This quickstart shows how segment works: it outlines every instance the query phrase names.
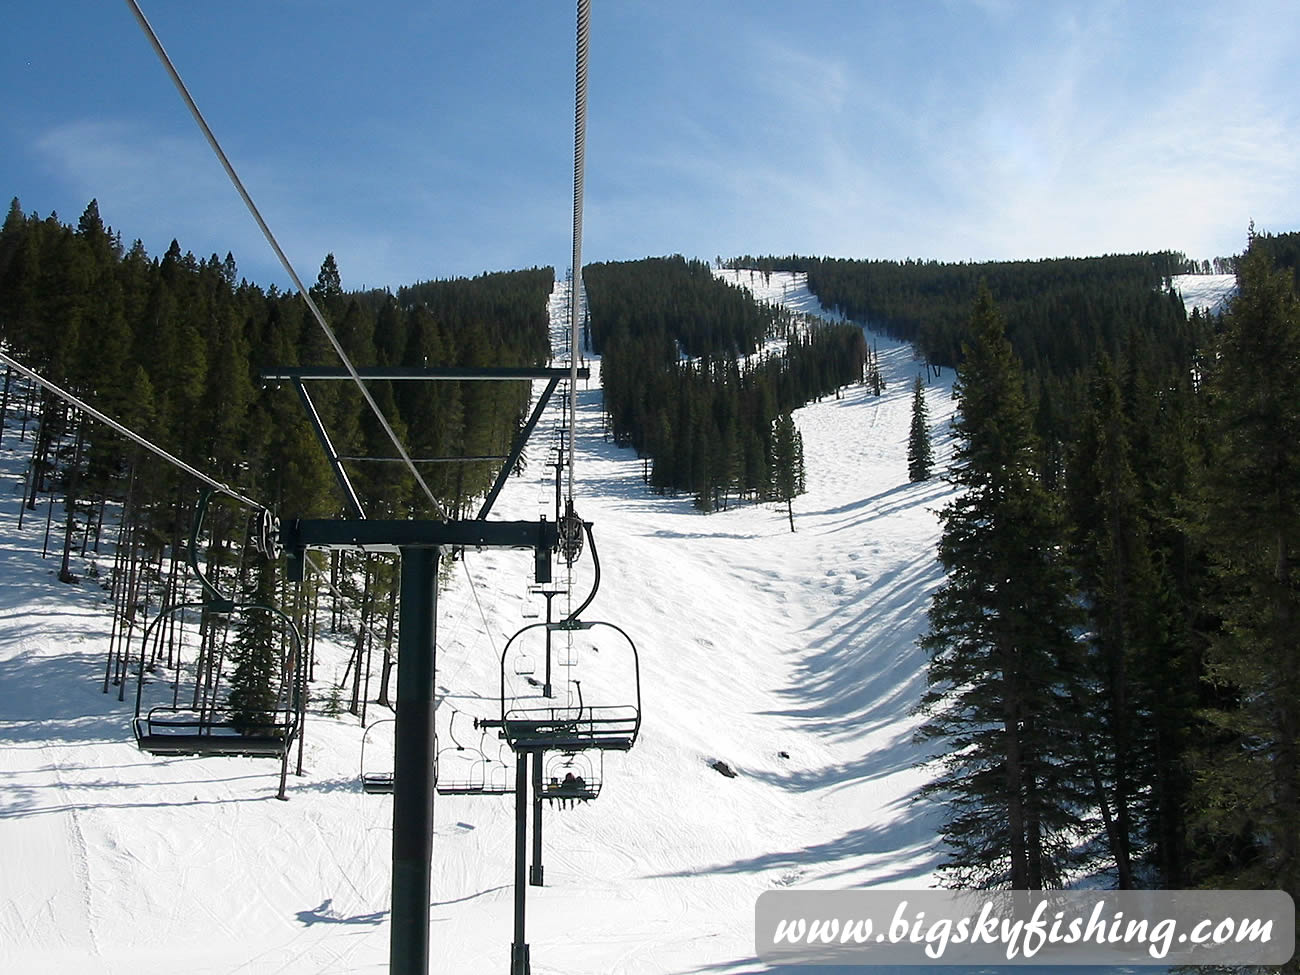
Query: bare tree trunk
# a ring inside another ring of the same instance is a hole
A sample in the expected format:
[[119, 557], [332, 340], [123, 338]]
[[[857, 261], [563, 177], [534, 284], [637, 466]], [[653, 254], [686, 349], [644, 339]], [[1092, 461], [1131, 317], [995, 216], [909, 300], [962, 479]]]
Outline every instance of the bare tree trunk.
[[360, 618], [354, 650], [353, 659], [355, 666], [353, 673], [353, 686], [349, 711], [356, 716], [360, 713], [362, 656], [365, 648], [365, 637], [368, 627], [368, 616], [372, 578], [371, 558], [367, 556], [364, 561], [363, 578], [363, 588], [361, 596]]
[[30, 458], [24, 483], [23, 494], [19, 509], [18, 526], [19, 531], [23, 528], [24, 517], [27, 510], [27, 499], [32, 482], [33, 474], [33, 466]]
[[114, 551], [114, 564], [110, 579], [110, 586], [114, 607], [114, 617], [107, 659], [104, 686], [104, 694], [107, 691], [113, 665], [113, 654], [120, 623], [123, 618], [125, 608], [122, 599], [125, 587], [122, 583], [123, 569], [123, 542], [132, 500], [135, 477], [135, 467], [133, 463], [130, 469], [127, 492], [125, 498]]
[[[148, 616], [151, 591], [146, 572], [146, 568], [148, 563], [146, 545], [146, 540], [142, 539], [140, 547], [140, 556], [137, 561], [138, 568], [137, 573], [137, 583], [143, 586], [144, 596], [144, 602], [141, 612], [142, 640], [140, 649], [142, 670], [145, 663], [145, 657], [147, 652]], [[124, 700], [126, 677], [125, 671], [119, 693], [119, 700]], [[124, 645], [126, 653], [126, 661], [129, 666], [129, 639]]]
[[1003, 708], [1004, 714], [1003, 729], [1005, 744], [1005, 765], [1010, 864], [1010, 887], [1014, 889], [1030, 889], [1029, 862], [1029, 852], [1026, 842], [1027, 819], [1024, 807], [1023, 758], [1020, 747], [1020, 721], [1010, 682], [1004, 681], [1008, 685], [1003, 691]]
[[128, 579], [126, 587], [126, 601], [123, 626], [124, 630], [119, 645], [118, 665], [119, 669], [118, 677], [115, 682], [119, 687], [119, 700], [123, 699], [127, 668], [129, 664], [129, 650], [135, 622], [141, 570], [140, 564], [142, 560], [138, 557], [139, 535], [138, 526], [133, 524], [130, 529], [128, 548]]
[[397, 587], [395, 583], [390, 589], [384, 642], [379, 694], [377, 699], [378, 703], [390, 708], [393, 706], [389, 696], [389, 686], [391, 674], [395, 664], [392, 653], [392, 648], [395, 614], [397, 602], [396, 593]]
[[310, 638], [308, 654], [309, 666], [307, 678], [309, 683], [314, 683], [316, 679], [315, 671], [316, 665], [316, 643], [319, 626], [319, 602], [320, 590], [319, 579], [314, 578], [312, 584], [310, 630]]
[[11, 380], [11, 367], [6, 365], [3, 393], [0, 397], [0, 443], [2, 443], [5, 424], [10, 396]]
[[125, 607], [123, 601], [125, 587], [118, 585], [117, 581], [124, 569], [121, 539], [125, 526], [119, 525], [119, 537], [114, 556], [114, 564], [111, 572], [110, 583], [113, 605], [112, 620], [103, 689], [103, 693], [107, 693], [113, 669], [114, 653], [117, 646], [121, 623], [124, 616]]
[[32, 467], [33, 473], [27, 506], [29, 510], [36, 510], [37, 496], [44, 484], [45, 472], [52, 433], [50, 428], [54, 425], [54, 406], [48, 398], [42, 397], [43, 404], [38, 429], [33, 441]]
[[20, 442], [25, 441], [25, 437], [27, 429], [28, 423], [33, 414], [33, 408], [32, 404], [37, 386], [35, 383], [29, 383], [23, 411], [23, 422], [20, 435]]
[[364, 690], [361, 696], [361, 712], [360, 716], [362, 727], [365, 728], [367, 713], [367, 704], [369, 699], [373, 645], [373, 636], [368, 626], [365, 631], [366, 660], [365, 669]]
[[49, 542], [49, 538], [52, 525], [53, 491], [51, 490], [47, 506], [47, 521], [42, 552], [42, 559], [46, 558], [48, 554]]
[[68, 584], [77, 583], [78, 579], [70, 570], [70, 557], [73, 536], [75, 532], [75, 518], [77, 489], [79, 485], [81, 456], [84, 443], [85, 421], [83, 417], [79, 423], [75, 444], [72, 465], [67, 475], [65, 504], [66, 512], [66, 522], [62, 562], [58, 577], [61, 582]]
[[90, 531], [95, 519], [96, 500], [93, 493], [88, 504], [79, 553], [81, 558], [85, 559], [89, 546]]
[[99, 552], [101, 534], [107, 501], [107, 494], [106, 492], [100, 496], [99, 508], [95, 526], [95, 539], [92, 548], [95, 553]]
[[341, 568], [342, 552], [336, 550], [331, 551], [330, 562], [331, 618], [330, 633], [338, 633], [340, 617], [339, 592], [339, 579]]

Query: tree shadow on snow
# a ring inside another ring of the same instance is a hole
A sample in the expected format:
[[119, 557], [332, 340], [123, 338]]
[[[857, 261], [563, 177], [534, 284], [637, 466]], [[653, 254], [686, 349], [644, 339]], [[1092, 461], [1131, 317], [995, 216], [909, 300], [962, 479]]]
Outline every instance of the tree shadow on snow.
[[110, 684], [109, 693], [102, 693], [105, 658], [99, 653], [64, 651], [50, 656], [27, 653], [0, 662], [0, 743], [13, 744], [59, 741], [94, 742], [126, 741], [130, 740], [128, 710], [133, 708], [134, 680], [127, 684], [127, 702], [118, 702], [117, 688]]
[[[941, 569], [929, 553], [922, 553], [908, 563], [890, 570], [865, 586], [854, 611], [846, 612], [843, 604], [813, 623], [809, 630], [831, 634], [811, 642], [794, 667], [792, 683], [777, 692], [790, 706], [769, 713], [796, 720], [803, 728], [836, 739], [853, 739], [903, 723], [926, 690], [926, 654], [915, 644], [922, 631], [917, 621], [922, 619], [932, 591], [941, 578]], [[896, 767], [900, 757], [913, 765], [922, 758], [922, 749], [911, 747], [909, 739], [894, 741], [887, 752], [876, 751], [877, 762]], [[870, 763], [844, 772], [859, 776], [871, 775], [874, 767]]]
[[[894, 803], [892, 817], [889, 822], [859, 827], [833, 839], [790, 850], [767, 852], [721, 864], [687, 867], [677, 871], [652, 875], [652, 879], [684, 878], [707, 874], [760, 874], [767, 871], [784, 870], [802, 884], [841, 880], [869, 869], [875, 885], [913, 881], [919, 885], [925, 883], [939, 865], [942, 854], [935, 844], [936, 829], [931, 810], [905, 800]], [[877, 857], [879, 866], [856, 862]], [[883, 864], [891, 864], [894, 868], [881, 871]]]

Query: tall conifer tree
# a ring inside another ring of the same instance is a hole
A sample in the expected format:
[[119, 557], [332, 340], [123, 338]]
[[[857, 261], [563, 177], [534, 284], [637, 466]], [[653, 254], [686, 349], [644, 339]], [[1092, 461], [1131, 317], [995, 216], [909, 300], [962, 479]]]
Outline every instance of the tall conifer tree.
[[941, 830], [951, 852], [944, 868], [952, 885], [1038, 889], [1061, 883], [1081, 828], [1080, 810], [1086, 805], [1076, 739], [1078, 720], [1071, 688], [1075, 680], [1074, 614], [1067, 571], [1060, 558], [1061, 527], [1057, 507], [1036, 476], [1035, 445], [1020, 366], [1013, 354], [990, 293], [982, 287], [972, 317], [973, 345], [966, 349], [956, 388], [960, 400], [959, 441], [948, 479], [962, 491], [944, 510], [939, 556], [948, 580], [935, 594], [929, 614], [930, 629], [920, 643], [932, 655], [923, 707], [929, 718], [918, 736], [942, 743], [942, 775], [924, 793], [943, 801], [951, 813]]
[[778, 418], [773, 424], [771, 453], [773, 472], [771, 480], [776, 499], [786, 503], [791, 532], [795, 531], [792, 509], [792, 500], [806, 491], [806, 483], [802, 437], [790, 414], [786, 413]]
[[908, 459], [909, 481], [916, 482], [927, 480], [930, 476], [933, 464], [933, 451], [930, 438], [928, 414], [921, 377], [917, 376], [914, 383], [911, 422], [908, 447]]
[[1159, 672], [1157, 648], [1160, 640], [1159, 595], [1138, 480], [1131, 463], [1132, 452], [1118, 379], [1109, 358], [1103, 355], [1094, 372], [1090, 407], [1083, 419], [1068, 468], [1068, 492], [1072, 518], [1072, 560], [1085, 598], [1090, 625], [1089, 685], [1095, 693], [1094, 721], [1088, 722], [1089, 756], [1120, 889], [1134, 888], [1133, 860], [1146, 832], [1139, 814], [1144, 783], [1154, 779], [1157, 698], [1170, 692], [1167, 676]]
[[1201, 823], [1220, 835], [1236, 838], [1234, 857], [1219, 857], [1217, 885], [1281, 888], [1300, 901], [1300, 603], [1300, 399], [1296, 395], [1296, 371], [1300, 364], [1300, 309], [1290, 272], [1273, 270], [1264, 249], [1254, 237], [1237, 271], [1239, 291], [1229, 311], [1210, 378], [1211, 455], [1207, 478], [1205, 531], [1220, 596], [1221, 629], [1208, 654], [1209, 678], [1231, 692], [1230, 703], [1210, 713], [1224, 736], [1203, 765], [1199, 804]]
[[[234, 725], [243, 734], [257, 735], [269, 733], [277, 706], [280, 658], [277, 628], [272, 614], [256, 610], [245, 613], [240, 620], [231, 652], [235, 667], [230, 679], [229, 704]], [[275, 601], [274, 575], [270, 564], [259, 564], [253, 570], [257, 578], [254, 600], [260, 605], [273, 606]]]

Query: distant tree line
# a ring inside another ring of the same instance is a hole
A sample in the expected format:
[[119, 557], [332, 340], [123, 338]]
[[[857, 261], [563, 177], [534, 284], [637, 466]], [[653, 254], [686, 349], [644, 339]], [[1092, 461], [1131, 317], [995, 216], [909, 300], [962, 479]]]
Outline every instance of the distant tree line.
[[1300, 361], [1300, 308], [1292, 263], [1300, 235], [1254, 235], [1237, 268], [1239, 292], [1222, 318], [1205, 322], [1200, 345], [1157, 348], [1159, 337], [1134, 329], [1114, 357], [1103, 353], [1084, 370], [1081, 413], [1071, 425], [1042, 423], [997, 301], [988, 289], [977, 291], [958, 374], [958, 446], [948, 477], [964, 490], [944, 511], [939, 556], [948, 576], [934, 597], [924, 644], [931, 656], [924, 737], [935, 742], [944, 772], [927, 792], [944, 803], [947, 880], [957, 886], [1054, 887], [1087, 870], [1103, 869], [1117, 887], [1277, 888], [1300, 895], [1300, 574], [1300, 402], [1294, 394], [1294, 365]]
[[[609, 429], [616, 443], [633, 446], [646, 461], [646, 480], [657, 492], [689, 492], [703, 511], [727, 506], [729, 498], [788, 500], [790, 490], [801, 490], [802, 476], [791, 478], [788, 467], [802, 453], [777, 449], [778, 420], [806, 402], [863, 379], [866, 348], [861, 327], [812, 323], [781, 308], [755, 302], [747, 292], [714, 277], [707, 263], [676, 257], [590, 265], [583, 271], [590, 311], [589, 337], [592, 348], [602, 356], [602, 384]], [[760, 352], [770, 340], [774, 351]]]
[[792, 256], [781, 258], [740, 258], [727, 263], [736, 266], [758, 265], [807, 273], [808, 288], [826, 306], [911, 344], [934, 365], [956, 366], [968, 331], [970, 308], [978, 286], [982, 281], [997, 302], [1014, 350], [1029, 372], [1065, 374], [1088, 367], [1102, 350], [1115, 357], [1130, 328], [1140, 328], [1162, 345], [1169, 344], [1171, 359], [1185, 354], [1192, 339], [1186, 333], [1186, 317], [1178, 296], [1162, 286], [1173, 275], [1191, 270], [1191, 263], [1181, 253], [1163, 253], [1025, 261], [974, 263], [840, 259]]

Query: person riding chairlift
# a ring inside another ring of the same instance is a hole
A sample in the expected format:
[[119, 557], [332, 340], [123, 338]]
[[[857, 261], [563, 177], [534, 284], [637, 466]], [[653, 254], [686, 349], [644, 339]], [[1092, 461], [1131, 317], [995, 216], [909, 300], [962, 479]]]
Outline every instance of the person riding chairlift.
[[559, 791], [561, 808], [565, 808], [564, 799], [568, 797], [568, 807], [572, 808], [575, 798], [581, 797], [585, 787], [585, 782], [582, 776], [576, 776], [570, 771], [565, 773], [564, 780], [560, 783]]

